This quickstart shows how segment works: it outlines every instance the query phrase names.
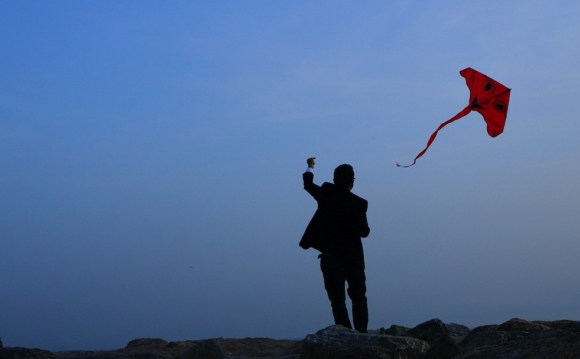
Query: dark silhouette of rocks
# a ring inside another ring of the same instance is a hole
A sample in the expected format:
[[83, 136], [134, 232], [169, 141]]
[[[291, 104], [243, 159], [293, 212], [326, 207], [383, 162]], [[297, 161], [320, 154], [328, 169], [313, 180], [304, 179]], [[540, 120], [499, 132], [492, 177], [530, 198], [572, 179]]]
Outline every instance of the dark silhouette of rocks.
[[227, 339], [216, 339], [204, 340], [184, 353], [181, 359], [243, 359], [247, 358], [290, 359], [300, 359], [299, 351], [302, 342], [285, 340], [277, 340], [265, 338]]
[[440, 319], [432, 319], [432, 320], [422, 323], [411, 329], [407, 333], [407, 335], [429, 343], [429, 349], [423, 358], [428, 359], [449, 358], [461, 354], [461, 350], [456, 341], [452, 338], [446, 325]]
[[32, 349], [16, 347], [14, 348], [9, 347], [5, 347], [0, 350], [0, 359], [58, 359], [57, 353], [39, 349]]
[[306, 337], [303, 343], [300, 359], [322, 359], [353, 358], [369, 359], [372, 358], [407, 358], [411, 359], [419, 358], [428, 351], [429, 347], [428, 343], [414, 338], [401, 336], [393, 336], [378, 334], [362, 334], [350, 329], [338, 325], [328, 327]]
[[537, 332], [551, 329], [547, 326], [536, 322], [531, 322], [517, 318], [514, 318], [500, 325], [497, 329], [499, 331], [510, 331], [514, 332], [514, 331]]
[[448, 330], [450, 336], [456, 343], [460, 343], [467, 336], [471, 330], [467, 326], [459, 324], [453, 323], [446, 323], [445, 325]]
[[196, 345], [199, 341], [168, 342], [161, 339], [154, 339], [145, 338], [130, 341], [125, 348], [111, 351], [70, 351], [54, 352], [38, 349], [32, 349], [17, 347], [6, 347], [0, 350], [0, 359], [179, 359], [187, 350]]
[[518, 358], [571, 359], [580, 359], [580, 321], [530, 322], [516, 318], [497, 326], [486, 326], [475, 328], [460, 344], [463, 354], [454, 359]]
[[443, 338], [449, 336], [448, 329], [442, 321], [438, 319], [433, 319], [426, 322], [422, 323], [411, 329], [407, 332], [407, 336], [429, 342], [433, 342]]
[[501, 324], [480, 326], [472, 330], [460, 324], [446, 324], [438, 319], [429, 320], [412, 328], [393, 325], [389, 329], [371, 330], [367, 335], [339, 326], [330, 326], [307, 336], [303, 341], [277, 340], [266, 338], [227, 339], [222, 338], [173, 342], [152, 338], [136, 339], [129, 342], [125, 348], [109, 351], [75, 351], [53, 352], [35, 348], [3, 347], [0, 339], [0, 359], [248, 359], [252, 358], [271, 359], [433, 359], [496, 359], [513, 358], [580, 359], [580, 322], [568, 320], [550, 321], [528, 321], [515, 318]]
[[451, 358], [461, 354], [461, 349], [451, 336], [446, 336], [440, 338], [435, 341], [430, 343], [430, 348], [428, 352], [420, 359], [432, 359]]
[[127, 344], [126, 349], [132, 348], [153, 347], [164, 347], [170, 344], [166, 341], [162, 339], [150, 338], [145, 338], [143, 339], [136, 339], [131, 341]]
[[371, 330], [370, 329], [369, 333], [376, 333], [395, 336], [403, 336], [411, 329], [403, 326], [393, 325], [392, 325], [387, 329], [382, 328], [377, 331]]

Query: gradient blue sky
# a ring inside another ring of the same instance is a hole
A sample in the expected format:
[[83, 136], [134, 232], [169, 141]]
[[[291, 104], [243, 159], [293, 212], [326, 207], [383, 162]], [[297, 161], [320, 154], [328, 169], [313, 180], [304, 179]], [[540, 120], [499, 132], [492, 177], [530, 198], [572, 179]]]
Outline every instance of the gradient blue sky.
[[[516, 316], [529, 320], [580, 319], [580, 190], [580, 154], [578, 100], [580, 93], [580, 3], [576, 1], [213, 1], [135, 2], [107, 1], [0, 1], [0, 337], [5, 345], [53, 349], [118, 349], [134, 338], [155, 337], [171, 340], [259, 336], [297, 339], [333, 323], [315, 252], [299, 249], [298, 242], [316, 204], [301, 187], [306, 157], [317, 156], [316, 182], [331, 181], [333, 168], [342, 163], [353, 164], [357, 176], [354, 192], [369, 200], [370, 235], [365, 241], [371, 329], [394, 324], [412, 326], [433, 318], [473, 326], [502, 322]], [[469, 93], [459, 70], [472, 66], [513, 89], [505, 133], [494, 139], [488, 137], [482, 117], [476, 112], [445, 128], [425, 156], [410, 170], [395, 167], [396, 162], [410, 163], [436, 127], [467, 105]]]

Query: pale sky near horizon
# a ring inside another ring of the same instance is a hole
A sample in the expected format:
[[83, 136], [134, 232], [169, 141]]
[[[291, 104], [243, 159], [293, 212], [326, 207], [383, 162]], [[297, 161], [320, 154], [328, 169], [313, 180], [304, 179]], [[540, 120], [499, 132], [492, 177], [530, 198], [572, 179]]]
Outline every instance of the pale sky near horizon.
[[[577, 101], [580, 94], [580, 2], [576, 1], [265, 1], [138, 1], [0, 1], [0, 337], [5, 345], [60, 350], [122, 348], [132, 339], [147, 337], [177, 340], [235, 337], [301, 338], [333, 323], [315, 250], [303, 251], [297, 243], [317, 206], [301, 186], [306, 157], [317, 156], [315, 182], [331, 181], [333, 168], [349, 162], [357, 174], [353, 192], [369, 201], [370, 236], [364, 240], [371, 330], [396, 324], [412, 327], [431, 318], [473, 326], [503, 322], [517, 316], [529, 320], [580, 319], [580, 145]], [[395, 163], [410, 164], [437, 126], [466, 107], [470, 94], [459, 71], [470, 66], [513, 89], [505, 132], [492, 140], [479, 113], [472, 113], [442, 130], [428, 152], [411, 169], [396, 168]]]

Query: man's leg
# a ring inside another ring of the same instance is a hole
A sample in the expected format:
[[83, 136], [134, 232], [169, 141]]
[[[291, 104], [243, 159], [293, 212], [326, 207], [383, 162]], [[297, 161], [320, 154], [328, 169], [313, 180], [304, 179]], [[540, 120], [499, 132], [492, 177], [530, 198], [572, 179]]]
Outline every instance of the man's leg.
[[335, 324], [345, 326], [343, 327], [352, 328], [348, 315], [345, 303], [345, 278], [344, 269], [340, 262], [325, 253], [319, 256], [321, 260], [320, 264], [324, 279], [325, 288], [329, 299], [331, 303]]
[[366, 293], [366, 277], [364, 271], [364, 269], [357, 266], [349, 266], [349, 267], [346, 273], [346, 279], [348, 283], [348, 294], [352, 302], [353, 321], [355, 330], [361, 333], [367, 333], [368, 317], [368, 311]]

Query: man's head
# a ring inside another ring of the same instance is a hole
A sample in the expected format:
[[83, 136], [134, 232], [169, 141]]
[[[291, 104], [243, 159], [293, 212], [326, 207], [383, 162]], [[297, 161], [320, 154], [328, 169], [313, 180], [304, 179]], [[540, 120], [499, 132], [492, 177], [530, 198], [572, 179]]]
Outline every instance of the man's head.
[[352, 166], [347, 164], [342, 164], [335, 169], [334, 174], [334, 181], [335, 185], [346, 188], [349, 190], [351, 190], [354, 184], [354, 171]]

